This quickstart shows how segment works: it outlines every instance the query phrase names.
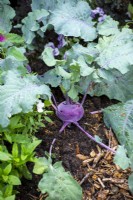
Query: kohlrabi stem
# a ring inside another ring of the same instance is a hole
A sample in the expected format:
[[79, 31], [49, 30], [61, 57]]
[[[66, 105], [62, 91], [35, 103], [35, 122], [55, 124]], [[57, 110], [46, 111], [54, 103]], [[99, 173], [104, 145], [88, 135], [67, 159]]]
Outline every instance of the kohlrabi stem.
[[101, 142], [99, 142], [92, 136], [81, 127], [78, 123], [79, 122], [73, 122], [79, 129], [87, 135], [87, 137], [88, 137], [103, 147], [108, 150], [114, 153], [116, 152], [113, 150], [113, 149], [106, 145]]
[[81, 102], [82, 107], [86, 99], [87, 95], [87, 94], [89, 91], [91, 83], [88, 85], [88, 87], [85, 93]]
[[66, 95], [66, 103], [69, 104], [70, 104], [70, 99], [68, 95]]
[[60, 134], [66, 127], [67, 126], [71, 123], [69, 122], [64, 122], [60, 130], [59, 131]]
[[54, 95], [52, 94], [53, 101], [57, 109], [57, 107], [58, 107], [56, 99]]
[[52, 106], [55, 110], [56, 112], [57, 108], [54, 104], [53, 104], [51, 104]]
[[52, 149], [54, 144], [56, 140], [55, 138], [54, 138], [50, 147], [49, 152], [49, 156], [51, 159]]

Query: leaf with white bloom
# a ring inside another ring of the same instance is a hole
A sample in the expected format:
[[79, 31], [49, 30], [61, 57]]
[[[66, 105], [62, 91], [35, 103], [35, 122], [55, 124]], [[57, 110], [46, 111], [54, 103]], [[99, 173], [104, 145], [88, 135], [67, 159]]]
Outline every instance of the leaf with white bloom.
[[64, 68], [63, 70], [63, 67], [59, 67], [61, 66], [57, 67], [56, 68], [56, 74], [63, 77], [65, 79], [70, 79], [71, 77], [71, 73], [67, 72]]
[[53, 70], [50, 70], [45, 73], [44, 74], [42, 77], [39, 77], [40, 81], [45, 84], [49, 84], [53, 87], [56, 87], [60, 85], [61, 83], [61, 77], [56, 74], [56, 69], [51, 69]]
[[68, 0], [49, 0], [51, 1], [46, 0], [42, 0], [36, 1], [38, 0], [32, 0], [32, 5], [31, 3], [32, 10], [41, 9], [45, 9], [49, 11], [50, 11], [54, 10], [58, 3], [72, 2], [70, 3], [74, 4], [78, 2], [78, 0], [72, 0], [74, 1]]
[[66, 52], [67, 60], [70, 64], [74, 58], [75, 61], [76, 59], [77, 61], [78, 57], [82, 56], [87, 64], [91, 64], [97, 56], [98, 54], [98, 50], [96, 48], [96, 44], [94, 43], [89, 43], [87, 47], [82, 46], [81, 44], [75, 43], [77, 44], [73, 45], [71, 49], [67, 51]]
[[133, 152], [133, 115], [133, 100], [131, 100], [124, 103], [119, 103], [115, 105], [110, 106], [106, 108], [103, 110], [104, 116], [104, 121], [106, 125], [110, 128], [111, 127], [115, 133], [117, 138], [120, 143], [120, 144], [124, 145], [127, 150], [127, 153], [130, 158], [132, 158]]
[[42, 194], [47, 193], [48, 193], [48, 197], [46, 197], [46, 200], [53, 200], [51, 199], [57, 200], [61, 199], [72, 200], [81, 200], [82, 198], [82, 190], [79, 184], [73, 178], [68, 172], [66, 172], [59, 162], [57, 163], [56, 163], [52, 166], [50, 166], [47, 173], [44, 173], [43, 177], [40, 181], [38, 186], [42, 193]]
[[133, 193], [133, 173], [129, 176], [128, 181], [128, 183], [130, 191]]
[[6, 76], [5, 77], [4, 85], [1, 85], [0, 88], [0, 124], [4, 127], [8, 126], [9, 122], [9, 117], [10, 117], [15, 114], [22, 112], [26, 113], [32, 110], [33, 108], [33, 106], [37, 101], [39, 95], [45, 95], [49, 97], [50, 97], [50, 91], [47, 85], [39, 85], [39, 82], [36, 76], [33, 75], [25, 77], [21, 77], [16, 71], [8, 71]]
[[67, 2], [58, 4], [57, 6], [52, 13], [49, 20], [49, 24], [51, 24], [53, 25], [55, 30], [58, 34], [62, 34], [65, 36], [69, 36], [80, 37], [86, 41], [93, 41], [97, 36], [96, 29], [94, 26], [94, 22], [92, 22], [92, 18], [90, 16], [91, 12], [91, 8], [90, 8], [88, 3], [83, 1], [79, 1], [78, 3], [74, 5], [71, 2], [73, 1], [69, 1]]
[[49, 66], [52, 67], [50, 66], [55, 66], [56, 64], [56, 59], [54, 57], [53, 53], [53, 49], [50, 47], [46, 47], [42, 53], [42, 57], [44, 62]]
[[[96, 75], [95, 79], [93, 75], [93, 81], [97, 82], [91, 91], [91, 94], [94, 95], [100, 96], [102, 95], [106, 95], [111, 99], [116, 99], [120, 101], [124, 102], [128, 100], [132, 99], [133, 95], [133, 91], [132, 87], [133, 83], [133, 71], [129, 71], [129, 72], [123, 75], [119, 71], [115, 70], [111, 70], [99, 69], [94, 72], [95, 76]], [[83, 86], [84, 88], [84, 85]]]
[[115, 164], [119, 165], [123, 170], [127, 169], [128, 168], [130, 163], [130, 159], [128, 158], [126, 154], [127, 152], [125, 148], [123, 147], [125, 146], [118, 146], [118, 148], [115, 154], [114, 159]]
[[10, 32], [11, 28], [12, 28], [11, 19], [13, 19], [15, 16], [15, 12], [13, 8], [12, 8], [8, 5], [6, 5], [6, 2], [2, 2], [1, 4], [0, 2], [0, 30], [6, 32], [6, 33]]
[[49, 14], [46, 10], [42, 9], [40, 10], [36, 10], [32, 12], [29, 13], [27, 17], [25, 17], [22, 21], [23, 24], [22, 29], [23, 35], [25, 39], [26, 43], [30, 44], [34, 38], [35, 37], [35, 33], [34, 32], [39, 30], [40, 26], [38, 22], [38, 21], [42, 21], [46, 22], [44, 21], [48, 18], [47, 17]]
[[113, 35], [117, 33], [119, 33], [119, 31], [118, 27], [119, 23], [111, 18], [110, 16], [106, 16], [105, 20], [104, 21], [99, 23], [97, 27], [98, 31], [99, 34], [102, 35], [106, 36]]
[[105, 68], [107, 70], [112, 69], [116, 69], [120, 71], [123, 74], [127, 73], [132, 67], [133, 63], [133, 37], [132, 30], [125, 28], [122, 31], [114, 35], [109, 37], [104, 37], [99, 39], [99, 44], [98, 42], [97, 48], [99, 51], [99, 55], [96, 60], [98, 64], [99, 64], [101, 68]]

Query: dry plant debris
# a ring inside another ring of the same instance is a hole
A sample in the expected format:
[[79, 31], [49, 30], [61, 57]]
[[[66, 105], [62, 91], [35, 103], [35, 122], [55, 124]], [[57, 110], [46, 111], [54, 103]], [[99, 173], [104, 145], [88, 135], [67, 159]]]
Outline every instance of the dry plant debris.
[[[98, 145], [96, 150], [92, 150], [90, 154], [86, 156], [79, 153], [77, 156], [78, 159], [82, 160], [82, 164], [86, 169], [86, 173], [84, 177], [80, 182], [81, 185], [88, 182], [89, 187], [85, 190], [83, 200], [128, 200], [133, 199], [133, 197], [130, 192], [128, 186], [127, 180], [129, 175], [132, 171], [130, 169], [124, 170], [120, 169], [120, 167], [114, 164], [113, 161], [113, 156], [112, 152], [107, 152], [106, 150], [102, 149], [101, 149]], [[114, 136], [114, 135], [110, 129], [109, 131], [105, 129], [104, 131], [106, 136], [109, 141], [109, 143], [110, 147], [116, 149], [118, 145], [118, 143]]]

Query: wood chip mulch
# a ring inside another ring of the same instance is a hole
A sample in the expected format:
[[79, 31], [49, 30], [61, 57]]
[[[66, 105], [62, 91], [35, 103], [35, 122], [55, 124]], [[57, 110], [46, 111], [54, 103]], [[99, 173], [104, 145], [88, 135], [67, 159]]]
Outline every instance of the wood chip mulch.
[[[87, 169], [84, 178], [80, 181], [80, 185], [84, 185], [83, 184], [88, 182], [89, 184], [88, 188], [85, 190], [83, 200], [129, 200], [133, 199], [133, 197], [129, 190], [127, 179], [131, 172], [131, 169], [123, 170], [118, 166], [114, 164], [113, 159], [114, 155], [110, 152], [102, 149], [98, 146], [97, 145], [97, 150], [92, 150], [90, 154], [91, 155], [86, 156], [79, 153], [81, 152], [77, 152], [77, 155], [76, 155], [78, 159], [82, 160], [82, 165]], [[110, 147], [114, 149], [116, 149], [118, 145], [118, 143], [113, 134], [111, 130], [109, 131], [106, 130], [106, 136], [109, 141]]]

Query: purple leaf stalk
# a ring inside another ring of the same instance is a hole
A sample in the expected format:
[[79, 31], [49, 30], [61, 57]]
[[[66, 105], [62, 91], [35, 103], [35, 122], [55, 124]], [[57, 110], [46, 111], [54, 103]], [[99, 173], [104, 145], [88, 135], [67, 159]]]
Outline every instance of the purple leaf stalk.
[[76, 125], [82, 132], [86, 134], [86, 136], [90, 138], [90, 139], [94, 141], [106, 149], [114, 153], [116, 152], [111, 148], [103, 143], [99, 141], [88, 132], [83, 129], [79, 124], [78, 121], [82, 118], [84, 114], [84, 110], [83, 105], [85, 101], [88, 91], [90, 87], [88, 87], [88, 88], [82, 99], [81, 103], [77, 102], [76, 103], [71, 100], [67, 95], [66, 97], [66, 101], [63, 102], [58, 105], [54, 96], [55, 95], [52, 95], [53, 101], [54, 102], [53, 106], [56, 112], [57, 117], [63, 122], [63, 124], [59, 132], [61, 133], [66, 127], [72, 123]]
[[4, 42], [6, 40], [5, 35], [4, 37], [1, 33], [0, 36], [0, 42]]

